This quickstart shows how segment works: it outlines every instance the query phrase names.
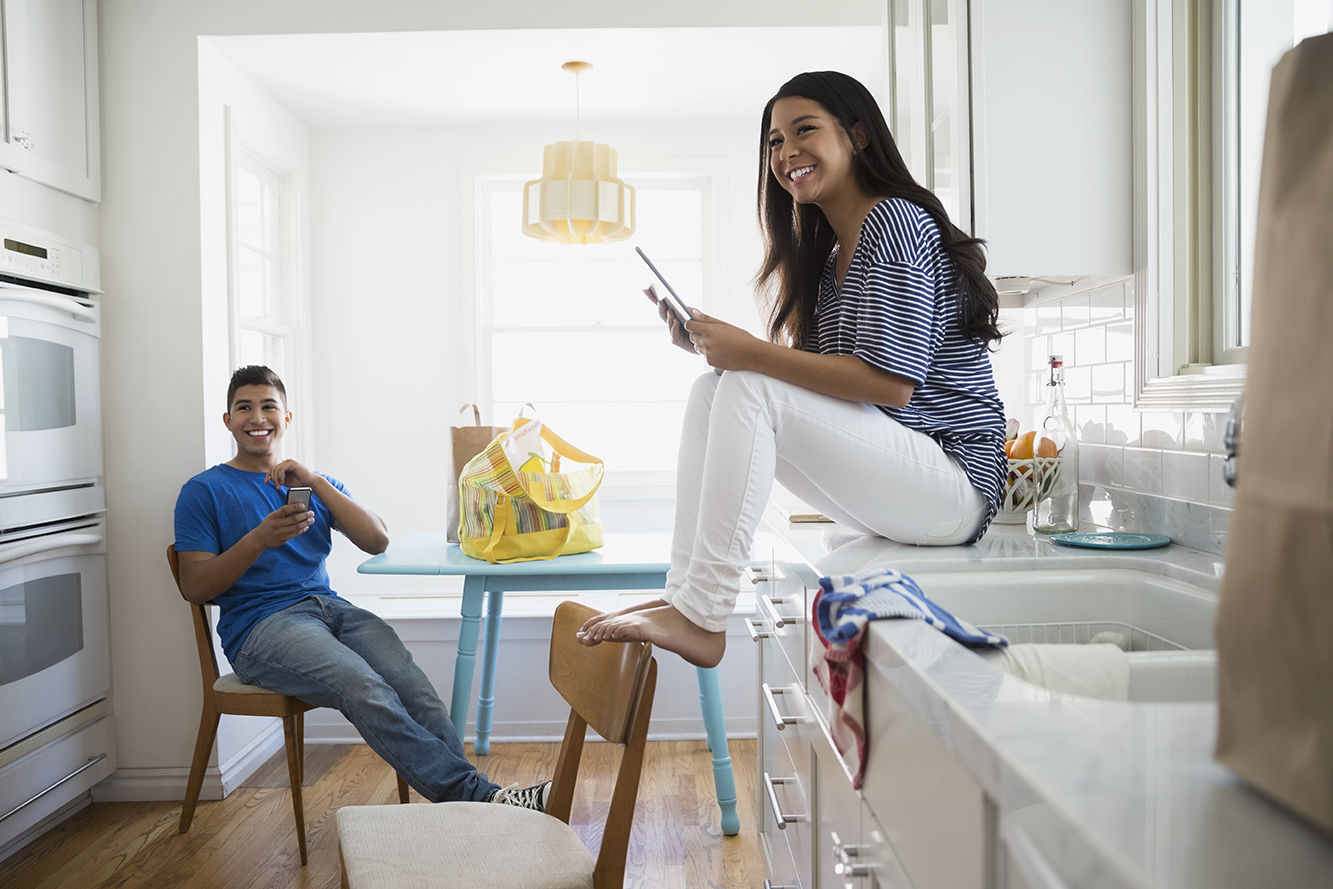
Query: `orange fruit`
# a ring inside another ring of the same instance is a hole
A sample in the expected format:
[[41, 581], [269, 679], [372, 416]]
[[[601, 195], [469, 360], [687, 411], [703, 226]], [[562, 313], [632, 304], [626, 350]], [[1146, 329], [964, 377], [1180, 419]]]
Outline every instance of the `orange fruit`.
[[1051, 458], [1058, 456], [1058, 449], [1056, 444], [1051, 438], [1043, 437], [1037, 441], [1036, 450], [1036, 457]]
[[1010, 458], [1024, 460], [1032, 458], [1034, 453], [1034, 441], [1036, 434], [1036, 430], [1031, 430], [1020, 435], [1012, 443], [1012, 447], [1009, 452]]
[[1012, 439], [1005, 442], [1003, 446], [1004, 447], [1004, 451], [1007, 457], [1012, 456], [1012, 452], [1015, 442], [1016, 441]]

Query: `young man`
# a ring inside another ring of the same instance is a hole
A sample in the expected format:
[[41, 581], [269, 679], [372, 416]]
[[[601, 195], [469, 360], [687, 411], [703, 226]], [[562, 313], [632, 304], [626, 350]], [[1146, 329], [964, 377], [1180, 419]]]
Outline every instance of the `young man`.
[[[368, 554], [382, 553], [390, 543], [384, 521], [352, 500], [341, 483], [282, 456], [282, 438], [291, 421], [283, 383], [270, 368], [252, 365], [237, 370], [231, 379], [223, 421], [237, 442], [237, 456], [190, 479], [182, 488], [175, 510], [175, 546], [178, 551], [182, 594], [191, 603], [215, 602], [221, 610], [217, 628], [226, 654], [238, 678], [345, 714], [369, 745], [429, 801], [489, 801], [543, 810], [551, 782], [524, 789], [494, 785], [468, 762], [443, 702], [390, 626], [374, 614], [352, 605], [331, 590], [325, 565], [335, 529]], [[289, 487], [310, 487], [313, 492], [309, 508], [284, 502]]]

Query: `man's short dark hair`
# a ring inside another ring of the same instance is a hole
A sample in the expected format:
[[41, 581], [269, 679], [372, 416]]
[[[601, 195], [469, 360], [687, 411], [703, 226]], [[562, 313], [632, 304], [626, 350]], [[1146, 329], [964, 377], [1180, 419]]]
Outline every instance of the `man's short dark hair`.
[[259, 365], [247, 365], [236, 370], [231, 377], [227, 394], [227, 408], [229, 412], [236, 392], [240, 388], [246, 386], [264, 386], [276, 388], [281, 396], [283, 409], [286, 410], [286, 392], [282, 381], [276, 373], [267, 366]]

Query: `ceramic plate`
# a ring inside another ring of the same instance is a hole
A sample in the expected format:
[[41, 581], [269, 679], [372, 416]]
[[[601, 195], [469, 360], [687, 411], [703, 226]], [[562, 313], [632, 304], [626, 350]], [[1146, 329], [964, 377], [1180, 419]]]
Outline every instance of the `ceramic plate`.
[[1099, 548], [1132, 549], [1143, 549], [1163, 546], [1170, 543], [1170, 538], [1164, 535], [1123, 532], [1081, 532], [1051, 535], [1050, 540], [1055, 543], [1072, 546]]

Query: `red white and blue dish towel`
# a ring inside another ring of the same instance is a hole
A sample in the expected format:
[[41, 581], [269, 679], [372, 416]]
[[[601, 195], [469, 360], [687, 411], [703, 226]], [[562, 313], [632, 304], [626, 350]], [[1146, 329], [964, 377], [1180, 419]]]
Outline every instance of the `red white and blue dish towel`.
[[874, 567], [852, 574], [821, 578], [813, 608], [815, 629], [826, 649], [824, 659], [813, 670], [835, 706], [829, 720], [831, 737], [853, 773], [853, 787], [861, 787], [868, 740], [864, 724], [864, 664], [861, 646], [869, 620], [889, 618], [918, 619], [971, 647], [995, 647], [1008, 645], [1007, 638], [978, 628], [958, 618], [927, 598], [913, 579], [891, 568]]

